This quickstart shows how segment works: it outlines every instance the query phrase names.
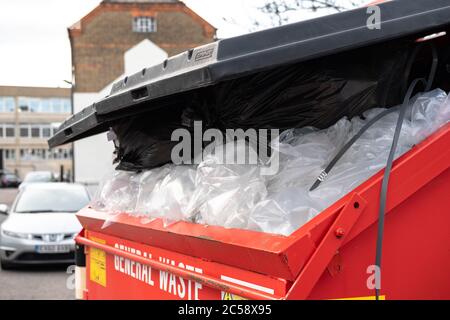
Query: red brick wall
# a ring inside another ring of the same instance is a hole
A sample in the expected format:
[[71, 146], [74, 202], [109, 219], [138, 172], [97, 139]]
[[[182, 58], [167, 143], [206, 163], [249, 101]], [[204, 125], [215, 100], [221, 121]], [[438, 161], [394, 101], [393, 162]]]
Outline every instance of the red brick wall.
[[[124, 52], [145, 39], [150, 40], [167, 52], [169, 56], [177, 54], [191, 48], [213, 41], [215, 32], [214, 28], [181, 3], [169, 4], [111, 4], [103, 3], [81, 20], [81, 28], [68, 29], [72, 48], [72, 60], [76, 92], [97, 92], [116, 79], [124, 72], [124, 65], [123, 58]], [[133, 16], [154, 16], [157, 21], [157, 33], [137, 33], [132, 31], [132, 24]], [[150, 66], [152, 61], [144, 61], [143, 66]]]

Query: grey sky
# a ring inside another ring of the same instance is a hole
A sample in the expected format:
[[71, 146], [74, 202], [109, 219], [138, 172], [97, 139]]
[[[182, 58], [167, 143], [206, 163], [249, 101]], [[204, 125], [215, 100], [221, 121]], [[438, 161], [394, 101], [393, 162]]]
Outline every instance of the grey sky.
[[[67, 28], [96, 7], [101, 0], [0, 0], [0, 85], [60, 86], [68, 86], [62, 81], [71, 79], [70, 45], [67, 33]], [[268, 25], [268, 19], [255, 9], [265, 1], [261, 0], [185, 0], [185, 3], [217, 28], [219, 37], [227, 37], [245, 33], [252, 29], [254, 20], [260, 21], [264, 27]], [[295, 20], [310, 18], [324, 13], [312, 13], [302, 11]], [[228, 22], [222, 18], [227, 18]]]

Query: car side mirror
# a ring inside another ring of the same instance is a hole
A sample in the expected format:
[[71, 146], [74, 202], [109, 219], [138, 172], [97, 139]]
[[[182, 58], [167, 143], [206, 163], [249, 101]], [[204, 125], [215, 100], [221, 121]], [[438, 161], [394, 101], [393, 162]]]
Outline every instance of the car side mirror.
[[0, 214], [2, 214], [7, 215], [9, 210], [9, 209], [8, 205], [4, 204], [0, 204]]

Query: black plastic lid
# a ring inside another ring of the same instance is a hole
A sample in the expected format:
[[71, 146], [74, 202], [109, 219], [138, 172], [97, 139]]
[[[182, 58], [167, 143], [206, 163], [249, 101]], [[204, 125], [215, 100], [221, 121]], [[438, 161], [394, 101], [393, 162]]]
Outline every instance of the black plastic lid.
[[450, 24], [450, 0], [421, 0], [409, 1], [398, 0], [380, 4], [381, 20], [379, 29], [368, 29], [368, 20], [371, 15], [365, 7], [340, 13], [222, 40], [190, 50], [168, 59], [163, 63], [145, 69], [114, 84], [109, 95], [66, 120], [55, 135], [49, 139], [49, 146], [54, 147], [108, 130], [110, 121], [141, 112], [145, 102], [146, 111], [163, 106], [171, 96], [203, 87], [211, 86], [223, 81], [239, 78], [249, 74], [277, 67], [377, 44], [391, 40], [414, 36], [419, 37], [431, 32], [441, 31]]

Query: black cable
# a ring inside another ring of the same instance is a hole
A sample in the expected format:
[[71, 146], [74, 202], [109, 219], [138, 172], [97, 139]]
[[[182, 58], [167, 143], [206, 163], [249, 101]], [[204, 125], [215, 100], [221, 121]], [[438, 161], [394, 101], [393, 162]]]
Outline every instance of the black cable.
[[373, 118], [362, 127], [355, 136], [352, 137], [340, 150], [330, 162], [317, 178], [312, 186], [309, 191], [315, 190], [320, 184], [320, 183], [324, 181], [328, 174], [334, 166], [348, 150], [373, 124], [388, 114], [398, 110], [398, 106], [383, 111]]
[[[402, 105], [383, 111], [363, 126], [354, 137], [351, 138], [337, 154], [321, 173], [310, 189], [311, 191], [317, 188], [326, 177], [333, 167], [345, 153], [362, 134], [376, 122], [385, 116], [395, 111], [400, 110], [394, 135], [383, 178], [380, 196], [380, 200], [376, 250], [375, 264], [378, 268], [379, 273], [378, 276], [381, 276], [381, 263], [385, 213], [388, 187], [389, 179], [396, 150], [407, 108], [414, 90], [418, 83], [424, 84], [426, 92], [430, 90], [434, 81], [438, 65], [438, 56], [436, 47], [431, 43], [430, 45], [432, 53], [432, 63], [428, 79], [427, 81], [422, 78], [413, 80], [407, 91]], [[405, 83], [408, 81], [414, 60], [423, 45], [419, 45], [414, 50], [407, 64], [405, 75]], [[375, 287], [376, 300], [379, 300], [380, 295], [379, 288]]]
[[[382, 118], [387, 115], [398, 110], [400, 106], [397, 106], [392, 108], [385, 110], [372, 119], [363, 126], [358, 132], [358, 133], [349, 140], [334, 157], [326, 167], [320, 174], [316, 179], [309, 191], [315, 190], [325, 179], [328, 175], [331, 170], [335, 165], [355, 142], [375, 123]], [[430, 72], [426, 86], [425, 91], [430, 91], [436, 72], [438, 64], [438, 56], [436, 48], [434, 44], [430, 44], [432, 52], [432, 64]], [[412, 65], [418, 53], [422, 47], [422, 45], [418, 45], [414, 50], [407, 64], [406, 71], [407, 76], [405, 80], [406, 82], [411, 72]]]
[[[375, 264], [378, 268], [379, 276], [381, 276], [381, 265], [382, 249], [384, 230], [384, 221], [387, 198], [388, 185], [389, 181], [390, 173], [395, 155], [396, 150], [407, 108], [415, 88], [418, 83], [423, 83], [425, 87], [425, 91], [429, 91], [431, 88], [436, 74], [438, 63], [438, 56], [436, 48], [433, 44], [431, 44], [432, 54], [433, 58], [429, 76], [427, 81], [422, 78], [414, 80], [409, 87], [404, 99], [403, 104], [400, 109], [396, 127], [392, 144], [383, 178], [380, 196], [379, 216], [378, 223]], [[380, 296], [380, 288], [375, 287], [376, 300], [379, 300]]]
[[[402, 127], [408, 105], [415, 88], [418, 83], [421, 82], [426, 86], [427, 86], [426, 80], [422, 78], [418, 79], [415, 79], [409, 87], [400, 110], [391, 147], [386, 166], [383, 178], [380, 196], [379, 216], [378, 223], [375, 264], [380, 272], [381, 275], [381, 265], [382, 249], [384, 226], [384, 221], [388, 186], [390, 174]], [[375, 288], [376, 294], [376, 300], [379, 300], [379, 288]]]

